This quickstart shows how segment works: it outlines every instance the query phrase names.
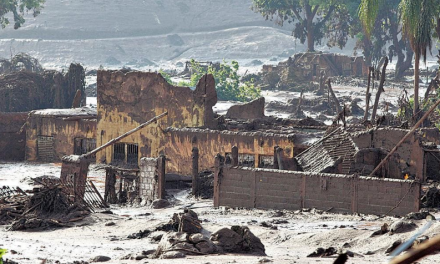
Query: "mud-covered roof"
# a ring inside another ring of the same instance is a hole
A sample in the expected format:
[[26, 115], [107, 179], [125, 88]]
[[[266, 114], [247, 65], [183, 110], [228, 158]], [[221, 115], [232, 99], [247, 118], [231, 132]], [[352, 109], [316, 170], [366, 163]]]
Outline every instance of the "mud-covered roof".
[[325, 172], [329, 169], [335, 166], [340, 162], [342, 163], [342, 173], [348, 174], [350, 169], [351, 163], [357, 150], [357, 148], [350, 135], [342, 128], [338, 128], [328, 135], [315, 143], [309, 148], [300, 154], [295, 158], [303, 170], [307, 172], [317, 172], [315, 173]]
[[31, 113], [32, 116], [36, 116], [55, 117], [96, 117], [97, 115], [97, 108], [83, 107], [82, 108], [60, 109], [52, 109], [36, 110], [32, 112]]

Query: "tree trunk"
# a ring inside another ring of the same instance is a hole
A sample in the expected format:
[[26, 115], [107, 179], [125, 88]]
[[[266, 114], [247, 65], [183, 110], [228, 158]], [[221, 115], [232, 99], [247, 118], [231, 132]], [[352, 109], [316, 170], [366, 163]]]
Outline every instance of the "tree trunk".
[[419, 110], [419, 71], [420, 59], [420, 55], [419, 53], [415, 53], [415, 57], [414, 74], [414, 105], [413, 116], [414, 120], [417, 120], [417, 114]]
[[[369, 67], [368, 72], [368, 80], [367, 84], [366, 99], [366, 104], [364, 116], [364, 121], [367, 121], [368, 119], [369, 112], [370, 96], [371, 98], [370, 88], [371, 80], [373, 79], [374, 67]], [[373, 81], [374, 83], [374, 80]]]
[[308, 24], [310, 23], [308, 21], [307, 24], [307, 38], [308, 52], [314, 52], [314, 41], [313, 26]]
[[306, 24], [307, 38], [307, 42], [308, 52], [314, 52], [314, 33], [313, 20], [314, 16], [311, 9], [311, 6], [308, 4], [305, 5], [306, 17]]
[[412, 61], [414, 53], [411, 49], [408, 49], [406, 53], [406, 55], [405, 60], [400, 63], [399, 64], [399, 59], [396, 65], [395, 78], [397, 80], [402, 78], [406, 70], [410, 69], [412, 65]]
[[385, 80], [386, 74], [386, 68], [388, 64], [388, 57], [385, 57], [384, 66], [383, 64], [382, 72], [380, 77], [380, 79], [381, 77], [379, 86], [377, 90], [376, 96], [371, 119], [371, 123], [374, 123], [376, 116], [378, 106], [381, 93], [384, 91], [383, 88]]

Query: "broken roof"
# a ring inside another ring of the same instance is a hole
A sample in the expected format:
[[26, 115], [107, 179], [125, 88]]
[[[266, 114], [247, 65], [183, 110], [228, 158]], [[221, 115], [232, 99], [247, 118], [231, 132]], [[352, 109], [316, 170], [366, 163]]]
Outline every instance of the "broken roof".
[[326, 172], [331, 168], [335, 166], [340, 162], [342, 162], [342, 173], [349, 174], [351, 163], [357, 150], [357, 148], [349, 133], [347, 133], [341, 126], [325, 137], [315, 143], [309, 148], [301, 153], [295, 158], [303, 170], [307, 172], [316, 172], [314, 173]]

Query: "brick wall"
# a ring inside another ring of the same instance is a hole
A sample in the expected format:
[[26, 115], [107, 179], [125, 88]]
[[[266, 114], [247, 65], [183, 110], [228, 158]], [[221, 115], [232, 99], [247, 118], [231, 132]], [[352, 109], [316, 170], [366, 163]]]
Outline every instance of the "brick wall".
[[155, 200], [159, 198], [158, 193], [158, 158], [142, 158], [141, 161], [140, 166], [139, 189], [139, 196], [142, 200], [147, 201], [151, 201]]
[[419, 211], [420, 186], [419, 182], [390, 179], [369, 178], [361, 176], [299, 172], [264, 169], [223, 167], [217, 179], [214, 197], [214, 206], [221, 206], [272, 209], [285, 209], [296, 210], [302, 208], [314, 208], [336, 212], [375, 214], [405, 215], [410, 212]]

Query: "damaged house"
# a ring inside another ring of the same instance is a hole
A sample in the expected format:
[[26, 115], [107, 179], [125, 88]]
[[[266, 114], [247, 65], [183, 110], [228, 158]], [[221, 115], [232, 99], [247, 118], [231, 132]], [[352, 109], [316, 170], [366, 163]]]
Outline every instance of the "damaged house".
[[[46, 136], [50, 137], [58, 132], [60, 123], [56, 127], [52, 125], [52, 134], [43, 135], [41, 131], [49, 129], [43, 128], [41, 124], [39, 130], [27, 131], [25, 125], [29, 111], [52, 108], [70, 108], [75, 104], [76, 106], [85, 105], [86, 96], [84, 91], [85, 77], [84, 68], [79, 64], [71, 64], [67, 72], [49, 71], [43, 69], [37, 60], [25, 54], [18, 54], [10, 60], [0, 60], [0, 122], [3, 126], [0, 130], [0, 160], [8, 160], [21, 161], [27, 157], [30, 160], [38, 160], [37, 142], [36, 138]], [[66, 154], [73, 154], [73, 152], [60, 150], [58, 154], [52, 151], [44, 160], [52, 161], [59, 160], [60, 157]], [[33, 112], [30, 117], [34, 118], [32, 121], [34, 129], [37, 127], [35, 119], [38, 115], [43, 116], [42, 112]], [[96, 129], [96, 120], [94, 127], [90, 127], [90, 131]], [[95, 138], [93, 133], [87, 136]], [[55, 160], [47, 157], [59, 157]], [[74, 134], [71, 129], [68, 133]], [[29, 136], [28, 141], [25, 136]]]
[[331, 53], [313, 52], [308, 52], [304, 53], [298, 53], [291, 57], [287, 61], [281, 62], [276, 66], [264, 64], [262, 74], [270, 85], [282, 85], [286, 86], [300, 82], [319, 80], [322, 74], [327, 77], [338, 76], [366, 76], [368, 71], [367, 65], [362, 57], [352, 57], [344, 55]]
[[[299, 165], [300, 170], [308, 172], [323, 173], [350, 174], [357, 174], [366, 176], [370, 175], [389, 152], [409, 130], [394, 128], [376, 128], [365, 131], [350, 132], [346, 131], [342, 128], [337, 128], [326, 136], [313, 144], [310, 148], [298, 155], [295, 159]], [[439, 130], [435, 128], [425, 128], [414, 134], [400, 146], [398, 150], [391, 157], [381, 171], [376, 173], [374, 176], [387, 178], [400, 179], [409, 178], [425, 180], [427, 161], [430, 157], [433, 147], [439, 145]], [[429, 176], [437, 178], [438, 172], [435, 174]]]
[[[115, 184], [126, 191], [127, 195], [133, 197], [137, 191], [142, 194], [144, 199], [153, 200], [162, 192], [150, 190], [159, 186], [157, 173], [159, 160], [143, 160], [143, 158], [152, 159], [162, 156], [166, 156], [166, 175], [182, 175], [189, 176], [193, 174], [194, 153], [198, 153], [196, 171], [213, 170], [216, 153], [221, 153], [231, 160], [233, 147], [237, 148], [238, 165], [249, 167], [273, 167], [278, 161], [273, 160], [275, 149], [279, 149], [278, 155], [285, 168], [294, 168], [293, 157], [308, 147], [308, 140], [318, 136], [287, 126], [282, 129], [282, 122], [273, 120], [268, 123], [264, 116], [264, 100], [260, 99], [250, 104], [233, 108], [227, 116], [237, 118], [248, 107], [255, 108], [255, 117], [260, 117], [259, 122], [254, 122], [247, 120], [250, 116], [241, 115], [242, 119], [227, 122], [224, 117], [214, 115], [212, 108], [217, 102], [214, 78], [210, 75], [204, 76], [193, 91], [187, 87], [176, 87], [171, 85], [158, 73], [111, 71], [98, 71], [98, 95], [97, 146], [101, 146], [116, 137], [165, 112], [169, 113], [154, 123], [126, 137], [119, 142], [97, 153], [96, 162], [108, 164], [107, 179], [111, 186], [106, 185], [106, 200], [114, 201], [115, 191], [113, 187]], [[116, 178], [122, 179], [120, 183], [116, 184]], [[139, 185], [139, 189], [134, 188], [133, 185]], [[273, 126], [278, 122], [278, 127]]]
[[168, 115], [160, 120], [155, 124], [131, 135], [122, 142], [118, 143], [102, 152], [97, 154], [97, 161], [118, 166], [137, 166], [141, 157], [157, 157], [162, 154], [167, 157], [167, 173], [173, 173], [183, 175], [191, 175], [192, 171], [191, 164], [193, 147], [199, 150], [199, 170], [212, 170], [214, 165], [214, 158], [217, 153], [230, 154], [233, 146], [238, 147], [241, 164], [253, 167], [265, 166], [269, 163], [273, 163], [274, 147], [278, 146], [283, 149], [283, 159], [289, 160], [309, 146], [305, 143], [310, 134], [290, 131], [259, 129], [252, 128], [248, 129], [228, 129], [222, 118], [215, 118], [212, 108], [217, 102], [214, 78], [210, 75], [204, 76], [199, 82], [195, 90], [185, 87], [175, 87], [167, 83], [165, 79], [159, 74], [154, 73], [111, 71], [98, 71], [98, 107], [97, 142], [99, 146], [152, 118], [167, 111]]
[[63, 156], [74, 154], [79, 155], [84, 154], [96, 148], [96, 120], [97, 114], [96, 109], [84, 107], [85, 108], [63, 109], [54, 109], [36, 110], [29, 113], [26, 125], [26, 160], [31, 161], [60, 162]]

